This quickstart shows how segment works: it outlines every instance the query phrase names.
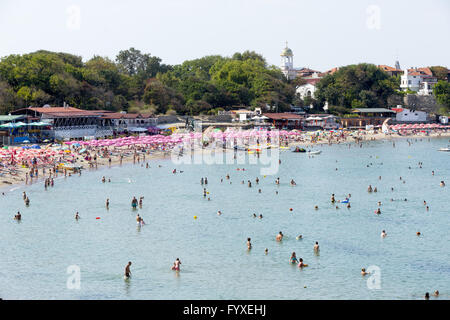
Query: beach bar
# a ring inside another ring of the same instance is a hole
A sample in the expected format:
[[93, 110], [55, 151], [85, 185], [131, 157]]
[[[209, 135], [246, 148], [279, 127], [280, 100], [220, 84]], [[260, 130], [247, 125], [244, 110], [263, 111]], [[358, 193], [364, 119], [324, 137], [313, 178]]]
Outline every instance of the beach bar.
[[352, 113], [356, 116], [352, 117], [342, 117], [340, 120], [343, 128], [355, 128], [357, 129], [364, 128], [367, 126], [381, 126], [385, 120], [391, 118], [395, 118], [396, 112], [389, 109], [383, 108], [361, 108], [352, 110]]
[[303, 122], [305, 118], [305, 117], [296, 114], [290, 113], [265, 113], [264, 116], [268, 118], [268, 122], [269, 120], [275, 128], [280, 129], [302, 129], [303, 127], [302, 121]]

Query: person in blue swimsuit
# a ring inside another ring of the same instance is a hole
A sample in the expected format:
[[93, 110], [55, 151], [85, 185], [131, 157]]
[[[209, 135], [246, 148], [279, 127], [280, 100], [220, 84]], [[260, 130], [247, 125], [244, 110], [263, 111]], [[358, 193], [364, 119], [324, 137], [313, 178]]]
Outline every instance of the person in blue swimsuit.
[[131, 203], [133, 209], [136, 209], [138, 204], [138, 199], [137, 201], [136, 197], [133, 197], [133, 199]]
[[290, 258], [290, 263], [293, 264], [297, 264], [298, 262], [298, 258], [297, 260], [296, 254], [297, 253], [293, 252]]

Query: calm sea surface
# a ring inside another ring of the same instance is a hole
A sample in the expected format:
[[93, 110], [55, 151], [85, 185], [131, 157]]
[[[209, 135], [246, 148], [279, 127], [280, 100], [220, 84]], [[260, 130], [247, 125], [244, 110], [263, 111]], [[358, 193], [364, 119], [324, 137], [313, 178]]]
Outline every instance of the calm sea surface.
[[[137, 164], [101, 169], [68, 178], [57, 178], [54, 187], [44, 191], [43, 181], [30, 186], [10, 187], [2, 190], [7, 194], [0, 197], [0, 296], [4, 299], [422, 299], [425, 292], [441, 291], [440, 299], [450, 299], [450, 153], [436, 151], [450, 143], [448, 139], [414, 140], [410, 147], [406, 140], [397, 140], [394, 149], [391, 142], [376, 141], [364, 144], [363, 148], [345, 145], [321, 146], [315, 148], [323, 153], [310, 159], [306, 154], [282, 151], [280, 171], [274, 176], [261, 176], [258, 165], [175, 165], [169, 160], [151, 161], [149, 170]], [[368, 289], [368, 278], [360, 275], [361, 267], [378, 266], [379, 289]], [[80, 267], [80, 289], [67, 289], [67, 268], [72, 265]], [[293, 251], [310, 266], [302, 270], [288, 263]], [[332, 205], [329, 198], [333, 192], [339, 201], [351, 193], [351, 210], [344, 204]], [[133, 196], [145, 196], [142, 209], [132, 211], [130, 203]], [[200, 177], [207, 177], [210, 201], [204, 198]], [[131, 260], [132, 277], [128, 282], [123, 279], [124, 266]], [[181, 272], [177, 274], [169, 269], [177, 256], [182, 261]], [[138, 212], [148, 224], [138, 229], [135, 220]], [[29, 195], [32, 204], [26, 208], [22, 199], [23, 190]], [[280, 230], [285, 236], [281, 244], [274, 240]], [[320, 244], [320, 252], [317, 256], [312, 249], [316, 240]], [[253, 249], [247, 252], [246, 238], [251, 236]], [[19, 223], [12, 218], [19, 209], [23, 220]], [[378, 193], [367, 193], [368, 184], [378, 188]], [[374, 215], [378, 200], [382, 202], [380, 215]], [[101, 176], [110, 177], [111, 183], [101, 183]], [[110, 197], [110, 210], [105, 209], [105, 199]], [[252, 218], [252, 213], [263, 214], [263, 219]], [[289, 185], [291, 177], [297, 182], [296, 188]], [[389, 234], [384, 239], [379, 236], [383, 229]], [[82, 218], [78, 222], [74, 218], [76, 210]], [[184, 173], [171, 174], [174, 167]], [[279, 176], [282, 184], [277, 186], [274, 181]], [[441, 179], [447, 183], [446, 187], [439, 187]], [[303, 240], [295, 240], [298, 234], [303, 234]], [[252, 180], [252, 188], [247, 187], [247, 180]], [[231, 177], [230, 181], [224, 178], [228, 172]], [[426, 211], [424, 199], [430, 208]], [[258, 175], [259, 185], [254, 182]]]

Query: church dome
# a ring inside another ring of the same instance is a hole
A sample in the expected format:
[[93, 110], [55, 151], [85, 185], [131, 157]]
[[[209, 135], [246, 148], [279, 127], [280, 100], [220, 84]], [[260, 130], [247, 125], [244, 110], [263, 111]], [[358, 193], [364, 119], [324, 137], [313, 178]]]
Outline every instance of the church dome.
[[287, 47], [285, 48], [284, 48], [281, 54], [281, 56], [293, 56], [293, 53], [291, 49]]

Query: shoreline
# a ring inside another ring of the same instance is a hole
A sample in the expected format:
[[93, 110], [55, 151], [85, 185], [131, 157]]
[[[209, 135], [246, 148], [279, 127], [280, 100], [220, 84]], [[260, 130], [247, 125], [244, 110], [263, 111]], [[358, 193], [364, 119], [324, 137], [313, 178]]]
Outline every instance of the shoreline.
[[[383, 133], [365, 133], [358, 136], [360, 140], [355, 139], [355, 136], [347, 136], [341, 140], [332, 139], [330, 144], [338, 144], [359, 143], [375, 141], [390, 141], [402, 138], [416, 139], [433, 138], [450, 138], [450, 132], [439, 132], [428, 135], [418, 134], [405, 136], [396, 134], [387, 135]], [[26, 173], [31, 169], [30, 168], [17, 167], [17, 175], [10, 174], [0, 177], [0, 193], [11, 192], [21, 187], [35, 184], [44, 181], [44, 178], [48, 178], [48, 173], [44, 174], [40, 173], [38, 177], [28, 181], [26, 184]], [[122, 164], [144, 164], [153, 160], [161, 160], [170, 158], [173, 149], [165, 151], [157, 150], [148, 154], [139, 151], [139, 161], [135, 160], [132, 153], [133, 149], [124, 148], [120, 150], [123, 154]], [[76, 160], [74, 164], [82, 166], [84, 172], [93, 170], [102, 169], [108, 167], [116, 167], [121, 165], [120, 159], [120, 155], [116, 154], [111, 155], [111, 164], [107, 158], [103, 157], [97, 157], [97, 165], [90, 167], [89, 161], [77, 159], [84, 156], [81, 154], [76, 154]], [[289, 142], [289, 147], [301, 146], [309, 148], [330, 143], [326, 138], [322, 138], [315, 141], [293, 141]], [[212, 152], [216, 149], [206, 147], [199, 150], [194, 150], [194, 152], [201, 152], [203, 154], [206, 152]], [[58, 174], [53, 176], [55, 178], [64, 177], [64, 172], [58, 172]], [[97, 152], [98, 148], [91, 151]], [[233, 151], [228, 148], [227, 152]], [[73, 173], [74, 175], [79, 173]]]

